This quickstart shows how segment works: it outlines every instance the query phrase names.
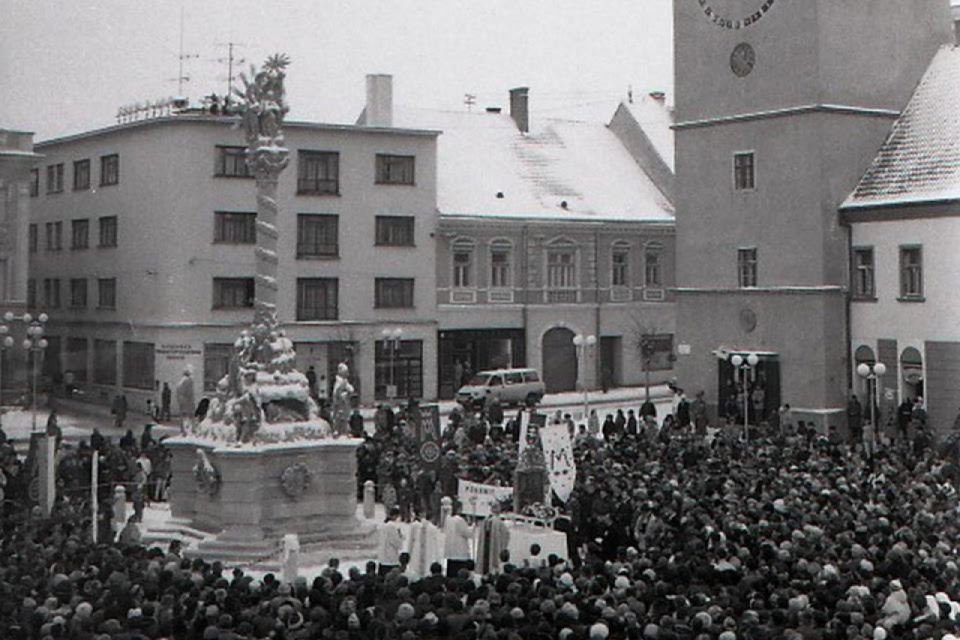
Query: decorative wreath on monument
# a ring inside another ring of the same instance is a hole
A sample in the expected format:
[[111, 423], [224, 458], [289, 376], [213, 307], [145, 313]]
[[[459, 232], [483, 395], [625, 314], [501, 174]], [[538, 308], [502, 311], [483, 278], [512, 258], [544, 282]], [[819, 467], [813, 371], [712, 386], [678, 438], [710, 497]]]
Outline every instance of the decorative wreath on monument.
[[281, 475], [280, 481], [282, 490], [291, 499], [296, 500], [300, 498], [308, 489], [312, 481], [313, 474], [309, 467], [303, 462], [299, 462], [286, 468]]
[[193, 468], [194, 474], [199, 490], [207, 495], [212, 496], [218, 492], [221, 482], [221, 477], [219, 472], [209, 459], [206, 454], [202, 449], [197, 449], [197, 461]]
[[521, 516], [522, 515], [547, 521], [551, 521], [559, 515], [559, 511], [554, 507], [537, 502], [537, 503], [527, 504], [522, 510]]

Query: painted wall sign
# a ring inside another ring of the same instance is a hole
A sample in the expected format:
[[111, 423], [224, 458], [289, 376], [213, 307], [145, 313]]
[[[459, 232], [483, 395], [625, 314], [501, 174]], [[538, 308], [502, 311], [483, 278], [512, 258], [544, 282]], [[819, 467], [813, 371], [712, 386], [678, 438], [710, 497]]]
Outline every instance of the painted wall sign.
[[776, 0], [765, 0], [761, 3], [754, 2], [755, 9], [734, 14], [730, 8], [716, 8], [720, 5], [729, 5], [731, 0], [697, 0], [706, 18], [719, 27], [734, 30], [746, 28], [755, 24], [767, 14], [774, 4]]
[[160, 344], [155, 350], [155, 354], [164, 356], [168, 360], [182, 360], [191, 355], [202, 355], [202, 351], [190, 344]]

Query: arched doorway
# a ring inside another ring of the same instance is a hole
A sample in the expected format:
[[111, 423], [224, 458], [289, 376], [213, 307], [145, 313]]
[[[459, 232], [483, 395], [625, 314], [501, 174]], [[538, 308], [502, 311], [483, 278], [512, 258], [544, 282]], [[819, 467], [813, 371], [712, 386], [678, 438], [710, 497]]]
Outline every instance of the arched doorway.
[[900, 358], [900, 366], [903, 383], [903, 398], [911, 398], [922, 397], [924, 393], [923, 362], [921, 353], [915, 347], [907, 347], [902, 352]]
[[872, 348], [866, 345], [859, 345], [855, 351], [853, 370], [854, 368], [853, 379], [855, 387], [854, 392], [858, 397], [862, 406], [869, 412], [869, 397], [870, 391], [868, 381], [856, 373], [857, 367], [861, 364], [873, 365], [877, 362], [875, 354]]
[[547, 331], [542, 338], [542, 376], [548, 393], [576, 390], [577, 378], [577, 359], [576, 348], [573, 342], [574, 332], [566, 328], [556, 327]]

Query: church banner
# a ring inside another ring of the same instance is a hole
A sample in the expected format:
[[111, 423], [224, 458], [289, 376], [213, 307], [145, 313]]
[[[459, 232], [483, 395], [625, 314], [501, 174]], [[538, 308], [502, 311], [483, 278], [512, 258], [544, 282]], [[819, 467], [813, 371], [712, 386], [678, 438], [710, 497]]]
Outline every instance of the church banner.
[[419, 444], [419, 451], [422, 464], [426, 468], [435, 470], [441, 453], [439, 445], [440, 437], [440, 421], [439, 406], [435, 403], [419, 406], [412, 416], [416, 438]]
[[576, 468], [573, 453], [573, 449], [568, 427], [563, 424], [555, 424], [544, 428], [541, 432], [541, 437], [551, 488], [560, 500], [566, 503], [572, 493], [576, 477]]
[[458, 484], [458, 498], [464, 515], [480, 516], [485, 517], [491, 515], [491, 505], [513, 496], [513, 488], [478, 483], [464, 480], [460, 480]]

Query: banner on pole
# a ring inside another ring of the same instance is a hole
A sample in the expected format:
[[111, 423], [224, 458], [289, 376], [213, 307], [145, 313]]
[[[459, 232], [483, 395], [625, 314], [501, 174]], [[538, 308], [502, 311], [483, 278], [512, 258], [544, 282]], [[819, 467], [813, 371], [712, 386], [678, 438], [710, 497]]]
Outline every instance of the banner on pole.
[[419, 453], [422, 463], [426, 468], [436, 470], [441, 452], [439, 444], [440, 440], [440, 419], [439, 406], [434, 403], [420, 406], [414, 415], [414, 426], [419, 448]]
[[491, 515], [491, 504], [513, 497], [513, 488], [478, 483], [464, 480], [460, 480], [458, 484], [458, 499], [461, 505], [461, 511], [464, 515], [481, 516], [485, 517]]
[[576, 468], [573, 453], [572, 443], [567, 425], [562, 424], [555, 424], [541, 429], [541, 436], [551, 488], [560, 500], [566, 504], [573, 490], [576, 477]]

